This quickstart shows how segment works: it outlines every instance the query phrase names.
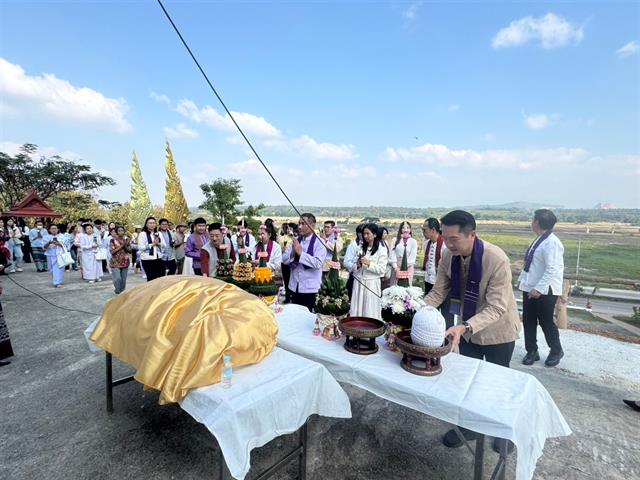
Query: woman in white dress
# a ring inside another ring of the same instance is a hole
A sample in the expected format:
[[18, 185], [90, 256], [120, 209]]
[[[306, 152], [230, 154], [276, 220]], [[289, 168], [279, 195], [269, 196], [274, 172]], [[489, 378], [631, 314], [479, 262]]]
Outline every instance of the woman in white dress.
[[392, 273], [391, 285], [397, 285], [397, 276], [394, 274], [400, 270], [405, 250], [407, 255], [407, 263], [409, 274], [409, 285], [412, 285], [415, 264], [417, 256], [418, 246], [417, 241], [412, 236], [412, 231], [410, 223], [405, 221], [399, 226], [398, 234], [393, 246], [393, 253], [397, 259]]
[[370, 223], [363, 227], [363, 243], [357, 262], [358, 267], [354, 275], [353, 291], [351, 301], [350, 315], [381, 319], [381, 278], [385, 275], [388, 259], [387, 250], [380, 243], [378, 225]]
[[82, 264], [82, 277], [90, 283], [94, 283], [96, 281], [101, 282], [103, 273], [102, 263], [96, 259], [96, 255], [99, 245], [93, 231], [93, 227], [90, 223], [83, 225], [84, 232], [80, 237], [81, 258]]

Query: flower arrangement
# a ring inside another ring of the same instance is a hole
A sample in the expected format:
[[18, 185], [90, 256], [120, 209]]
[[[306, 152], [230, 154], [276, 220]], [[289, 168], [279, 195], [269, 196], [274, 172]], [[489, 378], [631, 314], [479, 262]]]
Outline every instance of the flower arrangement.
[[313, 333], [319, 335], [329, 340], [335, 340], [340, 338], [340, 332], [338, 326], [340, 320], [346, 317], [350, 309], [350, 303], [345, 283], [339, 277], [340, 264], [337, 255], [337, 249], [334, 245], [332, 260], [329, 262], [330, 270], [324, 279], [319, 292], [317, 296], [315, 308], [317, 316]]
[[382, 318], [389, 323], [406, 327], [410, 327], [414, 313], [422, 307], [426, 305], [423, 299], [424, 293], [420, 287], [409, 287], [407, 261], [405, 250], [400, 270], [396, 275], [398, 279], [398, 285], [385, 289], [382, 293]]
[[[255, 252], [260, 259], [259, 263], [254, 272], [254, 277], [248, 290], [251, 293], [265, 297], [275, 297], [278, 293], [279, 289], [278, 285], [274, 282], [271, 269], [267, 266], [266, 257], [268, 256], [265, 244], [263, 252]], [[267, 298], [272, 304], [275, 298]]]
[[315, 311], [319, 314], [337, 317], [345, 316], [350, 311], [350, 303], [345, 283], [339, 278], [339, 271], [340, 265], [338, 261], [336, 248], [335, 245], [329, 272], [324, 279], [316, 299]]
[[424, 293], [422, 289], [418, 287], [409, 287], [393, 286], [384, 290], [382, 296], [382, 309], [390, 309], [393, 314], [402, 314], [406, 312], [414, 312], [426, 305], [423, 299]]

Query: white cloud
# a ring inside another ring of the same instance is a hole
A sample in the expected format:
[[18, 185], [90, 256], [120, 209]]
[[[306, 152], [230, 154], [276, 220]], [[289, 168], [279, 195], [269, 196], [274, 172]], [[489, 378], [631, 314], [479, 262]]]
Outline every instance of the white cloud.
[[[244, 177], [249, 176], [259, 176], [268, 175], [261, 163], [256, 159], [249, 159], [245, 161], [226, 164], [225, 171], [226, 171], [236, 175], [240, 175]], [[290, 177], [296, 178], [301, 177], [306, 173], [302, 170], [282, 165], [276, 165], [272, 164], [268, 166], [272, 174], [279, 180]], [[271, 183], [271, 179], [269, 179], [270, 185]]]
[[159, 94], [151, 90], [150, 94], [150, 98], [160, 103], [162, 103], [170, 107], [171, 105], [171, 100], [167, 95], [163, 94]]
[[448, 107], [448, 111], [452, 113], [456, 112], [460, 110], [460, 106], [457, 104], [453, 104]]
[[501, 29], [495, 36], [492, 41], [493, 48], [505, 48], [521, 46], [531, 42], [535, 43], [538, 42], [545, 49], [551, 49], [566, 46], [570, 44], [579, 44], [584, 37], [583, 27], [574, 25], [562, 17], [553, 13], [549, 13], [542, 17], [536, 18], [529, 16], [511, 22], [508, 27]]
[[538, 114], [526, 114], [523, 109], [522, 113], [523, 119], [524, 124], [529, 128], [534, 130], [538, 130], [547, 128], [556, 125], [561, 121], [562, 117], [559, 113], [547, 114], [542, 113]]
[[197, 131], [189, 127], [183, 123], [178, 123], [175, 128], [169, 127], [164, 127], [165, 134], [170, 138], [197, 138], [199, 135]]
[[615, 52], [619, 58], [624, 58], [636, 54], [640, 51], [640, 45], [635, 41], [630, 41], [622, 47]]
[[382, 156], [390, 162], [409, 161], [444, 167], [466, 167], [482, 169], [486, 168], [520, 170], [526, 171], [542, 165], [575, 164], [587, 159], [587, 152], [580, 148], [525, 149], [501, 150], [496, 149], [488, 150], [475, 150], [471, 149], [453, 150], [444, 145], [434, 144], [425, 144], [421, 146], [409, 148], [397, 148], [387, 147]]
[[525, 124], [531, 129], [542, 129], [546, 128], [551, 125], [551, 121], [549, 117], [545, 114], [534, 114], [525, 116]]
[[295, 138], [287, 138], [268, 140], [264, 142], [265, 146], [270, 147], [282, 152], [292, 152], [302, 157], [307, 157], [312, 159], [349, 160], [357, 158], [358, 156], [354, 145], [348, 144], [341, 144], [323, 143], [319, 142], [307, 135], [303, 135]]
[[410, 4], [402, 13], [403, 18], [408, 21], [412, 21], [416, 19], [419, 11], [424, 3], [423, 1], [418, 1]]
[[[249, 113], [237, 112], [232, 112], [233, 116], [246, 133], [254, 136], [261, 140], [264, 146], [275, 149], [280, 152], [289, 152], [304, 158], [314, 159], [341, 160], [350, 160], [358, 157], [355, 146], [350, 144], [336, 144], [317, 141], [307, 134], [296, 137], [287, 137], [278, 129], [263, 118]], [[224, 131], [232, 131], [236, 130], [230, 118], [222, 115], [215, 109], [209, 105], [199, 108], [192, 100], [184, 99], [177, 103], [175, 110], [182, 115], [195, 123], [204, 124], [214, 129]], [[244, 142], [237, 136], [232, 136], [227, 139], [230, 143], [239, 144]]]
[[338, 164], [336, 165], [332, 165], [328, 168], [316, 169], [311, 172], [312, 177], [320, 178], [341, 179], [372, 178], [377, 177], [377, 170], [371, 166], [362, 167], [357, 165], [350, 165]]
[[[196, 123], [201, 123], [206, 125], [213, 129], [227, 131], [236, 131], [234, 124], [228, 115], [222, 115], [215, 109], [211, 106], [207, 105], [200, 109], [192, 100], [184, 99], [179, 101], [175, 108], [177, 112]], [[232, 112], [232, 114], [240, 126], [248, 135], [263, 138], [276, 138], [281, 136], [281, 132], [262, 117], [256, 116], [249, 113], [239, 112]]]
[[[66, 150], [61, 150], [54, 147], [49, 146], [45, 147], [38, 147], [37, 151], [34, 154], [30, 154], [30, 157], [37, 160], [44, 156], [45, 157], [59, 156], [66, 161], [78, 162], [83, 160], [81, 155], [77, 152]], [[14, 156], [21, 152], [22, 145], [15, 142], [7, 141], [2, 141], [0, 144], [0, 152], [6, 153], [7, 155]]]
[[92, 124], [107, 127], [121, 133], [133, 130], [125, 116], [129, 108], [127, 102], [122, 98], [110, 98], [95, 90], [85, 87], [76, 87], [66, 80], [60, 79], [52, 74], [44, 74], [40, 76], [30, 76], [26, 74], [23, 68], [0, 57], [0, 109], [4, 115], [21, 116], [32, 118], [50, 117], [83, 125]]

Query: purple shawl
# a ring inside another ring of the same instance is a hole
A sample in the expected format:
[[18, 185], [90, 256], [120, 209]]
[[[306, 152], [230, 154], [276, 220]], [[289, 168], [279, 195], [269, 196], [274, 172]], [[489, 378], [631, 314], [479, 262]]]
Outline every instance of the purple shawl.
[[524, 271], [528, 272], [530, 268], [535, 252], [539, 245], [545, 241], [549, 237], [552, 231], [550, 230], [545, 232], [545, 233], [533, 242], [528, 248], [525, 255], [524, 264]]
[[462, 293], [461, 257], [458, 255], [452, 257], [451, 270], [451, 307], [450, 312], [456, 315], [460, 315], [460, 310], [461, 302], [464, 301], [463, 320], [467, 320], [475, 315], [479, 296], [479, 289], [482, 276], [482, 262], [484, 250], [484, 243], [476, 236], [474, 243], [466, 285]]
[[[316, 234], [314, 233], [309, 243], [307, 250], [307, 254], [313, 256], [314, 249], [316, 238]], [[290, 268], [295, 268], [300, 265], [299, 261], [301, 256], [295, 255], [294, 260], [290, 265]], [[300, 236], [298, 238], [298, 242], [302, 243], [303, 238], [304, 237]], [[308, 265], [303, 265], [303, 266], [305, 270], [310, 268], [312, 267], [306, 266]]]

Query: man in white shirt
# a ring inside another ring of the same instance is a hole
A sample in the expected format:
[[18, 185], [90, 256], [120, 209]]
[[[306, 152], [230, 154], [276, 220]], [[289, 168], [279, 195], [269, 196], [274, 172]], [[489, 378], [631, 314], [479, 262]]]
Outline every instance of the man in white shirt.
[[337, 247], [338, 257], [343, 247], [343, 241], [340, 237], [339, 233], [336, 229], [336, 223], [332, 220], [328, 220], [324, 222], [323, 229], [319, 236], [323, 241], [324, 245], [326, 246], [327, 252], [323, 266], [323, 277], [329, 273], [330, 269], [329, 264], [332, 260], [332, 258], [334, 247]]
[[545, 362], [545, 366], [552, 367], [558, 365], [564, 354], [561, 346], [558, 329], [553, 318], [554, 310], [557, 299], [562, 291], [564, 267], [563, 257], [564, 247], [556, 235], [552, 231], [557, 219], [552, 211], [545, 209], [535, 210], [532, 229], [538, 236], [528, 248], [525, 257], [524, 268], [519, 278], [519, 288], [523, 293], [523, 322], [525, 338], [525, 346], [527, 353], [521, 362], [526, 365], [531, 365], [540, 358], [537, 345], [537, 328], [538, 322], [544, 333], [550, 352]]

